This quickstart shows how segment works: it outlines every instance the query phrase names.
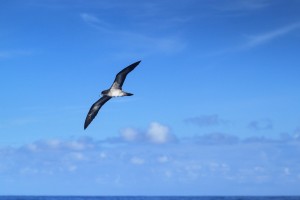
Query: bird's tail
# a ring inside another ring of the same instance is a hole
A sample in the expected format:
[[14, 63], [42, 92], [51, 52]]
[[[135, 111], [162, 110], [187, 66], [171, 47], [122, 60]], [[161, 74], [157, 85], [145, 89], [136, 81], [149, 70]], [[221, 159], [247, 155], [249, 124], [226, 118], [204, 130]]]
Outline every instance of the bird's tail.
[[125, 91], [125, 96], [132, 96], [134, 94], [126, 92]]

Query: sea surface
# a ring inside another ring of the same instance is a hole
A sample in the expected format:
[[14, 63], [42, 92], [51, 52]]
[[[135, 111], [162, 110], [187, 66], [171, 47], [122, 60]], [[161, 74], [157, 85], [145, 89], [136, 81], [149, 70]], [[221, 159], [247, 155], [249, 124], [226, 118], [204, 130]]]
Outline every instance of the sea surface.
[[162, 196], [164, 197], [157, 196], [153, 197], [145, 196], [147, 197], [141, 196], [0, 196], [0, 200], [300, 200], [300, 196], [245, 196], [219, 196], [215, 197], [211, 196], [207, 197], [203, 196], [195, 197], [197, 196], [190, 196], [192, 197], [186, 196], [182, 197], [176, 196]]

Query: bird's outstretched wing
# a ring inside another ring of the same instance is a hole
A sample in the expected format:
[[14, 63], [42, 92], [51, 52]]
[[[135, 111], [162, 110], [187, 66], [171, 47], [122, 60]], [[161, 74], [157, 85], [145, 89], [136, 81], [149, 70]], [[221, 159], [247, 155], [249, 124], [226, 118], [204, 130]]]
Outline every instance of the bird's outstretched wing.
[[119, 72], [116, 76], [114, 82], [111, 87], [112, 88], [118, 89], [122, 89], [122, 86], [126, 78], [127, 74], [131, 72], [141, 61], [138, 61], [128, 66]]
[[95, 117], [100, 109], [107, 101], [111, 99], [111, 97], [107, 96], [102, 96], [101, 98], [92, 105], [89, 111], [85, 120], [84, 128], [85, 130], [92, 121]]

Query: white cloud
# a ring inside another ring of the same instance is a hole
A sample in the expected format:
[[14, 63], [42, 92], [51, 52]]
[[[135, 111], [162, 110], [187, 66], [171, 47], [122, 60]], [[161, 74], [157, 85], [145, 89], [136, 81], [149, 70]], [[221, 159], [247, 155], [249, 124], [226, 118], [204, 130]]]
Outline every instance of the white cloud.
[[130, 160], [131, 163], [137, 165], [141, 165], [145, 163], [145, 160], [141, 158], [137, 157], [132, 157]]
[[52, 149], [59, 148], [61, 144], [61, 141], [57, 139], [49, 139], [51, 140], [47, 140], [46, 143], [48, 145], [50, 146], [48, 147], [54, 148]]
[[65, 142], [65, 146], [66, 146], [71, 149], [74, 150], [84, 150], [90, 148], [94, 147], [92, 146], [94, 145], [85, 141], [75, 140], [74, 141], [70, 141], [66, 143]]
[[187, 177], [186, 178], [193, 180], [197, 179], [201, 176], [201, 172], [202, 168], [201, 164], [193, 161], [193, 162], [186, 163], [185, 167], [184, 168], [185, 172]]
[[290, 169], [287, 167], [286, 167], [283, 169], [284, 175], [289, 176], [287, 175], [291, 175]]
[[77, 170], [77, 166], [75, 165], [71, 165], [69, 166], [68, 167], [68, 171], [73, 172]]
[[[180, 141], [171, 145], [143, 145], [138, 145], [126, 142], [109, 145], [90, 138], [82, 138], [74, 140], [66, 140], [54, 139], [34, 142], [23, 147], [0, 148], [1, 163], [0, 168], [0, 184], [12, 186], [7, 180], [13, 180], [16, 187], [21, 181], [28, 182], [28, 175], [38, 182], [55, 181], [58, 187], [64, 187], [67, 180], [71, 180], [72, 189], [78, 188], [82, 183], [90, 185], [94, 183], [101, 184], [104, 189], [112, 188], [117, 191], [120, 185], [119, 181], [115, 182], [117, 176], [119, 180], [126, 180], [126, 186], [123, 181], [121, 186], [127, 189], [140, 187], [139, 183], [145, 183], [151, 175], [151, 184], [154, 185], [153, 192], [159, 188], [166, 189], [176, 185], [185, 192], [190, 190], [184, 189], [187, 184], [196, 191], [200, 187], [207, 187], [220, 188], [225, 185], [232, 189], [230, 185], [239, 185], [239, 189], [244, 189], [253, 184], [254, 191], [260, 190], [256, 183], [265, 183], [270, 189], [274, 189], [272, 184], [274, 179], [283, 184], [279, 186], [289, 187], [299, 182], [299, 178], [295, 175], [300, 174], [298, 163], [300, 162], [299, 157], [296, 153], [300, 150], [299, 141], [292, 137], [287, 140], [278, 140], [272, 143], [262, 140], [250, 143], [238, 138], [237, 142], [226, 145], [205, 145], [195, 142], [195, 138]], [[151, 136], [158, 142], [166, 141], [166, 135], [170, 134], [170, 128], [154, 121], [144, 133], [145, 136], [149, 131], [156, 133]], [[217, 140], [228, 140], [222, 135], [217, 135]], [[79, 144], [79, 148], [74, 148], [68, 144]], [[81, 180], [78, 183], [72, 180]]]
[[125, 128], [120, 131], [120, 133], [119, 137], [115, 137], [102, 141], [105, 143], [121, 143], [125, 142], [136, 143], [144, 143], [161, 144], [165, 144], [167, 143], [176, 141], [176, 136], [170, 133], [170, 128], [157, 122], [152, 122], [146, 130], [141, 130], [134, 128], [128, 127], [130, 128]]
[[103, 159], [107, 158], [107, 154], [105, 152], [101, 152], [99, 155], [100, 158]]
[[158, 162], [163, 163], [165, 163], [170, 161], [170, 158], [167, 156], [161, 156], [157, 158]]
[[73, 152], [68, 155], [73, 159], [71, 160], [80, 161], [86, 160], [86, 157], [83, 153], [79, 152]]
[[264, 167], [259, 166], [255, 166], [257, 167], [254, 167], [254, 171], [259, 172], [265, 172], [265, 171]]
[[165, 170], [164, 174], [166, 178], [171, 178], [173, 175], [172, 171], [170, 170]]
[[34, 152], [38, 151], [39, 149], [37, 145], [33, 143], [34, 144], [29, 144], [24, 147], [31, 151]]
[[139, 136], [139, 132], [135, 129], [131, 128], [126, 128], [122, 130], [121, 131], [121, 136], [125, 141], [129, 141], [130, 142], [135, 141], [137, 140]]
[[170, 131], [168, 127], [160, 124], [156, 122], [152, 122], [147, 132], [147, 136], [151, 142], [159, 144], [162, 144], [168, 142], [170, 139], [170, 135], [169, 133]]

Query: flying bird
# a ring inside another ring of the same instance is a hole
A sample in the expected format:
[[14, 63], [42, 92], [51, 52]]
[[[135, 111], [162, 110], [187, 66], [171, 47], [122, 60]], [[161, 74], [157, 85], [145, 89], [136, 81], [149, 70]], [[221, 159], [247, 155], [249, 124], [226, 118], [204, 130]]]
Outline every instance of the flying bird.
[[102, 106], [113, 97], [115, 97], [132, 96], [133, 94], [132, 93], [124, 92], [122, 89], [122, 87], [127, 75], [142, 61], [138, 61], [128, 66], [122, 70], [117, 74], [113, 83], [111, 87], [109, 89], [101, 91], [102, 97], [92, 105], [89, 111], [85, 120], [84, 127], [84, 129], [86, 129], [92, 121], [95, 118], [99, 111]]

